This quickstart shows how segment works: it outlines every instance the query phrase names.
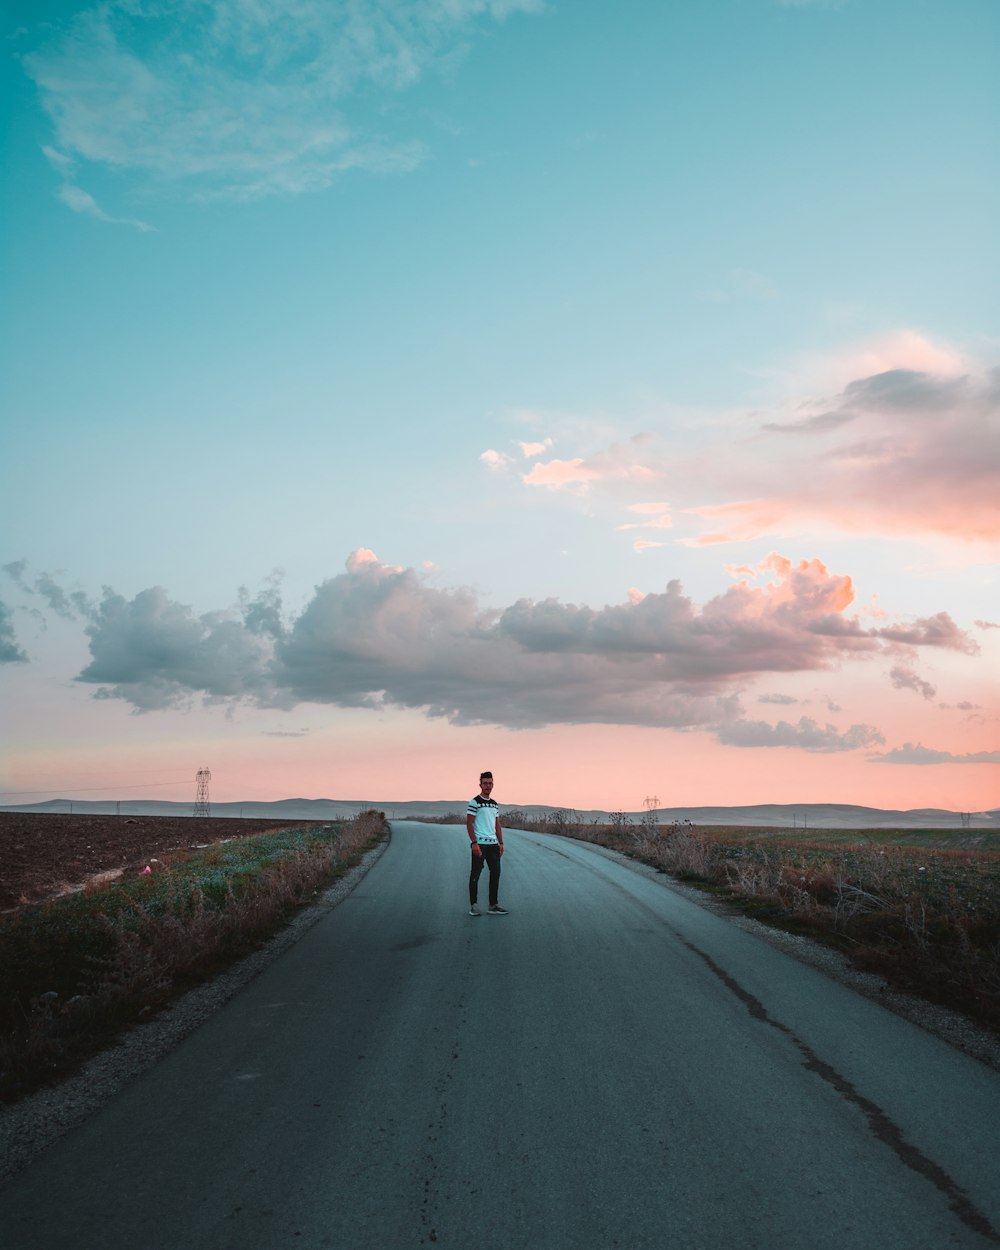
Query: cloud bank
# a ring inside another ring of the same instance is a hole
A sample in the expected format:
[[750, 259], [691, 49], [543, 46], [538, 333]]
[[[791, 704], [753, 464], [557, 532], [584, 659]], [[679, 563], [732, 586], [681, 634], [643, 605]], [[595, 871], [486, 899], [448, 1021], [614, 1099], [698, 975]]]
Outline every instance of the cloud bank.
[[796, 725], [783, 720], [774, 725], [761, 721], [742, 720], [719, 728], [718, 737], [723, 744], [740, 747], [793, 747], [816, 753], [838, 752], [884, 744], [885, 738], [876, 728], [861, 724], [852, 725], [846, 732], [840, 732], [831, 723], [821, 727], [813, 718], [801, 717]]
[[21, 587], [45, 596], [53, 610], [75, 613], [84, 625], [92, 657], [76, 680], [96, 687], [96, 697], [126, 700], [138, 712], [185, 705], [193, 699], [249, 701], [260, 706], [290, 708], [302, 703], [374, 708], [409, 707], [460, 725], [490, 724], [514, 728], [593, 723], [709, 729], [733, 746], [798, 746], [811, 751], [849, 751], [883, 742], [878, 730], [862, 724], [842, 729], [803, 718], [796, 725], [743, 720], [739, 696], [757, 675], [829, 670], [898, 653], [900, 629], [919, 648], [969, 651], [969, 639], [943, 614], [905, 625], [866, 627], [850, 610], [854, 596], [850, 577], [830, 573], [817, 559], [796, 563], [774, 554], [749, 576], [699, 606], [672, 580], [660, 593], [630, 594], [625, 602], [596, 608], [549, 599], [517, 601], [504, 609], [482, 608], [471, 589], [437, 589], [424, 572], [382, 564], [371, 550], [361, 547], [349, 556], [344, 572], [321, 583], [300, 614], [287, 619], [274, 584], [254, 596], [243, 591], [236, 607], [198, 615], [155, 586], [128, 600], [107, 588], [99, 602], [63, 595], [51, 578], [26, 579], [22, 565], [13, 566]]

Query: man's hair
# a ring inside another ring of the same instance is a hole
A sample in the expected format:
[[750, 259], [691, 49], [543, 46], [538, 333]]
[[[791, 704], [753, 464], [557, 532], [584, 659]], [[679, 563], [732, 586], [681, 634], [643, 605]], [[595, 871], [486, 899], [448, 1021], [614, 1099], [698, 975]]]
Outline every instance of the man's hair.
[[491, 771], [486, 771], [481, 773], [479, 779], [481, 782], [486, 779], [493, 780], [493, 775]]

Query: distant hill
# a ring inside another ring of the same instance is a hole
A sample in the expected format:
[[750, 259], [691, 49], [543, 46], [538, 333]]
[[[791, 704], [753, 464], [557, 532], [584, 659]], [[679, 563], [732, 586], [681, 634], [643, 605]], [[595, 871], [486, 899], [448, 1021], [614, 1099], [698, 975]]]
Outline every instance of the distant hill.
[[[748, 806], [717, 806], [662, 808], [656, 813], [661, 824], [687, 820], [696, 825], [734, 825], [756, 827], [806, 827], [811, 829], [908, 828], [963, 828], [963, 814], [942, 809], [889, 810], [846, 804], [765, 804]], [[440, 817], [464, 813], [467, 798], [451, 800], [397, 802], [377, 799], [349, 800], [291, 798], [273, 802], [211, 803], [211, 814], [217, 817], [293, 820], [329, 820], [352, 816], [359, 811], [373, 808], [385, 811], [390, 818], [403, 819], [414, 816]], [[148, 816], [192, 816], [194, 804], [150, 800], [88, 801], [73, 799], [53, 799], [40, 804], [0, 807], [0, 811], [23, 812]], [[517, 809], [533, 819], [562, 809], [573, 820], [588, 822], [607, 820], [609, 813], [605, 810], [560, 808], [556, 805], [521, 804], [501, 802], [501, 811]], [[971, 827], [981, 829], [1000, 828], [1000, 809], [970, 814]], [[641, 810], [628, 813], [636, 821], [645, 813]]]

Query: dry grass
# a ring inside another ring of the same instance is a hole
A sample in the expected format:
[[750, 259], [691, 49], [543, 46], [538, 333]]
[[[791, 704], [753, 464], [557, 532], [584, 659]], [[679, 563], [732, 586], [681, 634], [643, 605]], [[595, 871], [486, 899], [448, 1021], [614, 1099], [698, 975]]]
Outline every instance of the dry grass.
[[8, 1102], [69, 1073], [126, 1029], [262, 943], [298, 908], [309, 903], [386, 831], [384, 813], [370, 811], [342, 824], [283, 831], [214, 846], [147, 877], [75, 894], [9, 915], [0, 924], [0, 1098]]

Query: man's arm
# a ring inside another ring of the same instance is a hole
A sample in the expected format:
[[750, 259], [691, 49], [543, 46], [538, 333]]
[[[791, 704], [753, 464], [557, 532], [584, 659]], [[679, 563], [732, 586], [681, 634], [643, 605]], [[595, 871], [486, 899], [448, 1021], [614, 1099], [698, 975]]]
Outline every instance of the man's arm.
[[503, 835], [499, 816], [497, 816], [495, 820], [495, 831], [499, 844], [501, 857], [503, 855], [504, 851]]
[[467, 814], [467, 830], [470, 840], [473, 854], [481, 855], [481, 850], [476, 839], [475, 830], [475, 817], [471, 814]]

